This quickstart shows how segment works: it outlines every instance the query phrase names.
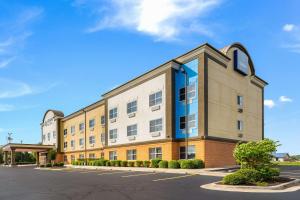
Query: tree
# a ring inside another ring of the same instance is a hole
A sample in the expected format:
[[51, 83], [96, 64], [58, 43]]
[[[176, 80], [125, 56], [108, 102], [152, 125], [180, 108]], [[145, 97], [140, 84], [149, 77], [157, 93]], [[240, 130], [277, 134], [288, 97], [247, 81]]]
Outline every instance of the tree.
[[51, 162], [56, 160], [56, 154], [57, 154], [56, 150], [49, 150], [48, 153], [48, 160], [52, 161]]
[[0, 164], [3, 163], [3, 153], [1, 148], [0, 151]]
[[265, 168], [272, 167], [272, 160], [273, 156], [272, 153], [277, 151], [276, 150], [279, 145], [278, 142], [273, 141], [269, 139], [265, 139], [257, 142], [239, 143], [236, 147], [234, 151], [234, 157], [239, 164], [240, 162], [241, 168], [250, 168], [259, 170], [260, 169]]

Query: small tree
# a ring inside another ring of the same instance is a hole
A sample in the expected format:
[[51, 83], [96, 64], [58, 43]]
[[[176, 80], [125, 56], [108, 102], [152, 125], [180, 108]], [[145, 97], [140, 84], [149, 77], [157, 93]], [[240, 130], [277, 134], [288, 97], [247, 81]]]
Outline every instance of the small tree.
[[51, 160], [49, 161], [54, 162], [56, 159], [56, 154], [57, 154], [56, 150], [49, 150], [48, 153], [48, 160]]
[[277, 151], [276, 150], [279, 145], [278, 142], [273, 141], [269, 139], [265, 139], [257, 142], [239, 143], [236, 147], [233, 154], [237, 162], [240, 163], [242, 169], [245, 168], [250, 168], [259, 170], [260, 169], [272, 167], [272, 160], [273, 156], [272, 153]]

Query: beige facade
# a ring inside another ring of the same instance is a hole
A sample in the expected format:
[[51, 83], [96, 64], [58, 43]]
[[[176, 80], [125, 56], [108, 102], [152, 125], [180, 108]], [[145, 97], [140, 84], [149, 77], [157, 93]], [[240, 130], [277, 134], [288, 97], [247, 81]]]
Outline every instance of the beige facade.
[[[214, 167], [235, 164], [232, 154], [235, 144], [239, 141], [256, 141], [264, 138], [264, 112], [263, 108], [264, 88], [267, 83], [261, 79], [255, 74], [255, 69], [251, 57], [243, 45], [236, 43], [220, 50], [216, 49], [208, 44], [202, 45], [116, 88], [102, 95], [103, 99], [72, 114], [62, 118], [59, 122], [59, 149], [60, 155], [68, 164], [72, 160], [103, 157], [110, 160], [110, 152], [115, 152], [115, 159], [128, 160], [128, 151], [135, 150], [136, 154], [135, 160], [148, 160], [152, 158], [150, 153], [153, 149], [159, 149], [161, 158], [165, 160], [180, 159], [186, 144], [185, 138], [178, 137], [176, 126], [178, 115], [175, 99], [176, 91], [176, 81], [175, 74], [179, 72], [183, 66], [192, 61], [197, 61], [197, 123], [197, 133], [188, 139], [188, 144], [192, 147], [194, 158], [205, 160], [206, 167]], [[133, 114], [128, 112], [128, 103], [136, 101], [137, 109]], [[129, 136], [127, 127], [137, 123], [136, 132], [131, 130], [130, 133], [134, 132], [134, 137]], [[116, 117], [110, 118], [108, 113], [114, 108], [118, 108]], [[241, 61], [242, 71], [236, 69], [237, 55]], [[117, 129], [115, 139], [110, 138], [111, 129]], [[161, 123], [157, 122], [150, 122], [157, 118], [161, 119]], [[161, 90], [160, 99], [154, 94]], [[151, 106], [150, 101], [159, 102]]]

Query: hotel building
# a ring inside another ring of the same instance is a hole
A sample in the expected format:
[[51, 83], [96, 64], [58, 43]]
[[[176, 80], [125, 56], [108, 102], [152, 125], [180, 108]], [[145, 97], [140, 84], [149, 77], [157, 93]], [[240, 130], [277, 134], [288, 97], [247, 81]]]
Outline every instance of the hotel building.
[[147, 160], [158, 158], [165, 160], [173, 160], [189, 158], [202, 159], [207, 167], [216, 167], [235, 164], [232, 154], [237, 141], [256, 141], [264, 138], [264, 87], [268, 84], [256, 75], [254, 65], [248, 52], [242, 44], [235, 43], [219, 50], [208, 44], [204, 44], [178, 57], [173, 59], [134, 79], [102, 95], [100, 100], [67, 116], [60, 111], [48, 110], [45, 114], [41, 124], [43, 144], [55, 144], [59, 153], [58, 159], [63, 159], [67, 164], [76, 159], [95, 158], [103, 157], [112, 160]]

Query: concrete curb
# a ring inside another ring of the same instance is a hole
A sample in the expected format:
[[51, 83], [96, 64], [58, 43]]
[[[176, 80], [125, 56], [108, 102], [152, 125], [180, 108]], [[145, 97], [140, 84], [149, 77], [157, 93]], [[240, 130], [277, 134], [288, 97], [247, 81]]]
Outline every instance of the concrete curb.
[[239, 192], [258, 193], [274, 193], [293, 192], [299, 190], [300, 190], [300, 179], [294, 179], [294, 180], [287, 183], [283, 183], [278, 185], [272, 186], [243, 186], [239, 185], [235, 186], [231, 185], [220, 185], [221, 182], [217, 182], [204, 185], [200, 186], [202, 188], [210, 190], [224, 191], [235, 192]]
[[109, 170], [128, 171], [147, 172], [165, 173], [184, 174], [190, 174], [199, 175], [212, 176], [223, 177], [229, 174], [227, 173], [209, 171], [212, 169], [174, 169], [158, 168], [154, 168], [134, 167], [117, 167], [97, 166], [81, 166], [67, 165], [65, 166], [69, 168], [80, 169], [85, 169], [98, 170], [96, 169], [103, 170]]

